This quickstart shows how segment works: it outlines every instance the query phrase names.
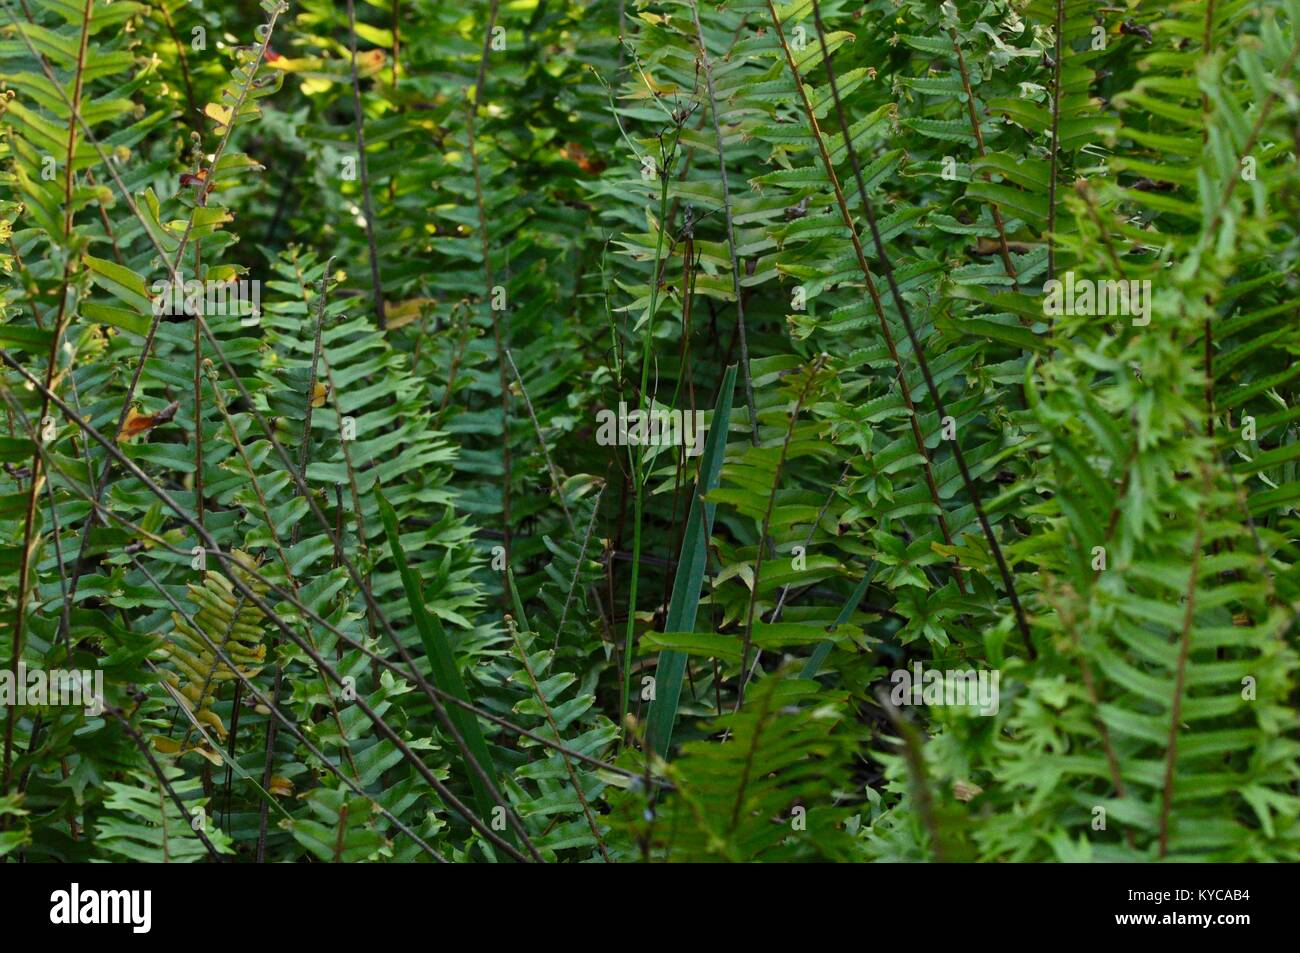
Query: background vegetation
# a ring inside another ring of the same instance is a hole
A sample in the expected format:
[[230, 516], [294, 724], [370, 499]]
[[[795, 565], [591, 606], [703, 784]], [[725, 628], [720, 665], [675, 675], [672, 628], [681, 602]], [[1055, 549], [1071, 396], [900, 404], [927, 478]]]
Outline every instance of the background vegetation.
[[[1300, 860], [1297, 723], [1298, 294], [1300, 2], [1265, 0], [972, 0], [363, 2], [0, 0], [0, 459], [0, 653], [9, 668], [100, 670], [106, 709], [12, 704], [4, 710], [0, 856], [31, 861]], [[705, 411], [710, 427], [702, 454], [597, 441], [597, 413], [620, 405]], [[998, 713], [890, 703], [890, 672], [914, 665], [1000, 674]], [[1151, 282], [1151, 320], [1044, 311], [1044, 283], [1065, 277]], [[155, 315], [156, 281], [261, 281], [261, 312]]]

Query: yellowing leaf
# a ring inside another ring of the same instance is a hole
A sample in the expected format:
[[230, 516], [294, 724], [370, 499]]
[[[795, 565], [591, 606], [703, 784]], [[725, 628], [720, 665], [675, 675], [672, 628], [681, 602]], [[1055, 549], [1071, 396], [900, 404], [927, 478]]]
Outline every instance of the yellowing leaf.
[[369, 76], [377, 72], [385, 65], [386, 55], [382, 49], [373, 49], [362, 53], [358, 53], [357, 58], [358, 74], [362, 76]]
[[388, 329], [399, 328], [410, 323], [420, 317], [426, 305], [433, 303], [433, 299], [426, 297], [417, 297], [403, 301], [385, 302], [385, 309], [386, 325]]
[[154, 748], [163, 754], [177, 754], [181, 749], [181, 743], [179, 739], [170, 738], [156, 735], [151, 738]]
[[229, 125], [232, 117], [232, 110], [215, 103], [208, 103], [205, 107], [204, 112], [208, 117], [216, 121], [218, 125], [223, 127]]

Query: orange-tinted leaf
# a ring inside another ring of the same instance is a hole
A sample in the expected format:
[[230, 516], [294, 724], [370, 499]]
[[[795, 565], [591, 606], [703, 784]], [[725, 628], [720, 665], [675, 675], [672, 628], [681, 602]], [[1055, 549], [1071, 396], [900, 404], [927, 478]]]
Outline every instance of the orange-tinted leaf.
[[179, 403], [175, 401], [156, 414], [148, 414], [142, 413], [133, 408], [129, 412], [127, 417], [117, 438], [119, 442], [127, 440], [144, 433], [173, 419], [178, 411]]
[[563, 156], [576, 164], [586, 174], [598, 175], [606, 169], [606, 163], [597, 158], [593, 159], [578, 143], [570, 142], [564, 146], [561, 152]]

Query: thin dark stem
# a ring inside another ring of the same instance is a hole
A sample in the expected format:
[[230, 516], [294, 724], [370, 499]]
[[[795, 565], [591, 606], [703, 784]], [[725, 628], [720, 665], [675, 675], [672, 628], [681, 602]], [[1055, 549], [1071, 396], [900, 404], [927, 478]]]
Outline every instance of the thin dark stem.
[[730, 259], [733, 294], [736, 300], [737, 316], [736, 332], [739, 343], [741, 368], [750, 427], [751, 442], [755, 447], [759, 444], [758, 423], [751, 375], [740, 267], [723, 136], [713, 76], [713, 69], [696, 1], [690, 0], [697, 36], [697, 43], [704, 72], [719, 161], [720, 177]]
[[[299, 456], [299, 471], [305, 474], [310, 459], [311, 443], [311, 428], [322, 343], [322, 329], [327, 302], [330, 273], [334, 260], [332, 256], [326, 263], [321, 275], [316, 314], [313, 351], [306, 397], [302, 438]], [[277, 722], [271, 721], [267, 727], [265, 744], [262, 788], [269, 790], [273, 772]], [[259, 806], [258, 836], [255, 856], [258, 863], [264, 862], [265, 857], [269, 806], [264, 800]], [[283, 687], [283, 666], [277, 662], [275, 667], [273, 693], [274, 703], [278, 706], [281, 702]], [[290, 538], [290, 546], [298, 541], [301, 521], [294, 523]], [[287, 559], [281, 551], [285, 566], [286, 577], [292, 582], [293, 576]], [[340, 723], [340, 731], [346, 745], [346, 735]], [[253, 469], [249, 466], [250, 477], [256, 482]], [[237, 438], [237, 431], [231, 426], [232, 437]], [[267, 513], [268, 527], [272, 526]]]
[[347, 0], [351, 81], [353, 96], [358, 169], [361, 187], [372, 284], [372, 293], [378, 327], [382, 330], [386, 329], [386, 316], [382, 283], [380, 277], [379, 256], [375, 232], [375, 222], [369, 178], [364, 129], [364, 117], [357, 64], [357, 44], [354, 0]]
[[[920, 368], [932, 401], [941, 420], [948, 415], [939, 389], [935, 383], [923, 348], [917, 335], [905, 301], [899, 289], [878, 225], [873, 204], [868, 195], [862, 178], [860, 163], [853, 145], [850, 129], [839, 93], [825, 39], [825, 33], [817, 0], [812, 0], [814, 20], [836, 111], [852, 165], [861, 203], [867, 217], [879, 261]], [[1035, 659], [1037, 655], [1011, 573], [981, 501], [979, 493], [969, 471], [958, 438], [951, 441], [954, 458], [973, 507], [996, 562], [1014, 612], [1023, 643], [1030, 659]]]
[[[24, 31], [17, 32], [31, 55], [40, 64], [42, 72], [71, 111], [71, 122], [79, 126], [86, 141], [91, 145], [132, 215], [143, 227], [143, 233], [155, 249], [166, 270], [173, 287], [179, 282], [178, 269], [192, 234], [201, 203], [195, 203], [173, 256], [162, 246], [140, 211], [132, 192], [122, 180], [113, 162], [56, 77], [47, 60], [34, 47]], [[248, 66], [231, 110], [230, 122], [226, 125], [210, 165], [214, 175], [219, 168], [239, 116], [267, 50], [281, 11], [277, 6], [271, 13], [252, 63]], [[142, 346], [115, 425], [114, 433], [120, 433], [129, 413], [162, 319], [160, 312], [154, 315]], [[70, 608], [75, 599], [80, 579], [87, 567], [87, 556], [98, 510], [93, 509], [82, 532], [82, 543], [72, 569], [69, 598], [65, 601], [59, 624], [60, 637], [66, 636], [70, 618]], [[112, 463], [111, 458], [105, 460], [95, 484], [98, 502], [108, 486], [107, 476]], [[13, 14], [6, 5], [6, 12], [13, 21]]]
[[[986, 156], [986, 151], [983, 135], [975, 108], [975, 98], [957, 31], [954, 27], [950, 33], [966, 98], [968, 116], [976, 143], [978, 157], [982, 158]], [[994, 201], [990, 206], [999, 240], [999, 251], [1007, 276], [1011, 279], [1013, 290], [1019, 291], [1018, 277], [1011, 258], [1004, 224], [998, 204]]]
[[[70, 421], [103, 447], [111, 457], [197, 533], [209, 553], [220, 561], [232, 586], [310, 657], [322, 671], [342, 688], [344, 679], [329, 666], [309, 641], [298, 636], [269, 603], [249, 586], [242, 577], [248, 569], [221, 550], [216, 540], [167, 492], [58, 396], [42, 386], [9, 352], [0, 347], [0, 359], [53, 401]], [[436, 777], [395, 731], [378, 716], [359, 696], [354, 702], [382, 735], [393, 743], [406, 759], [435, 789], [447, 804], [492, 843], [517, 860], [526, 860], [515, 848], [491, 830]], [[452, 737], [467, 765], [495, 792], [495, 786], [474, 757], [440, 701], [431, 691], [426, 691], [444, 728]], [[385, 618], [380, 614], [385, 630], [419, 686], [428, 685], [416, 673], [415, 663]], [[306, 492], [304, 484], [262, 416], [254, 411], [300, 491]], [[541, 861], [512, 808], [503, 802], [507, 817], [516, 827], [535, 860]], [[373, 595], [359, 580], [354, 565], [344, 555], [344, 562], [369, 605], [376, 609]], [[308, 495], [309, 502], [333, 542], [328, 522]], [[299, 602], [298, 607], [312, 622], [329, 625]], [[235, 375], [235, 383], [247, 400], [248, 395]], [[204, 322], [203, 326], [211, 342], [217, 343]], [[280, 589], [276, 594], [292, 598]], [[219, 357], [225, 362], [225, 355], [218, 350]], [[235, 371], [226, 365], [233, 377]]]
[[[23, 653], [28, 600], [27, 595], [32, 567], [36, 514], [42, 481], [40, 446], [33, 453], [30, 467], [31, 479], [24, 514], [24, 526], [17, 585], [17, 604], [13, 627], [10, 668], [15, 674]], [[71, 98], [64, 180], [64, 201], [63, 238], [71, 243], [74, 224], [74, 173], [78, 126], [94, 0], [86, 0], [82, 14], [82, 25]], [[58, 310], [52, 331], [45, 375], [45, 391], [42, 396], [37, 422], [42, 433], [50, 401], [49, 392], [53, 388], [63, 332], [67, 321], [67, 302], [70, 289], [74, 256], [68, 253], [64, 266], [59, 292]], [[15, 723], [17, 719], [16, 706], [7, 706], [4, 739], [3, 767], [0, 773], [0, 790], [7, 791], [10, 777]]]
[[1047, 279], [1052, 280], [1055, 276], [1055, 231], [1057, 200], [1057, 187], [1059, 152], [1059, 125], [1063, 47], [1064, 11], [1064, 0], [1056, 0], [1055, 6], [1054, 47], [1051, 132], [1049, 167], [1049, 183], [1047, 233], [1048, 242]]
[[[1196, 611], [1196, 596], [1205, 523], [1205, 508], [1203, 504], [1198, 513], [1191, 553], [1191, 561], [1181, 630], [1170, 716], [1170, 723], [1163, 776], [1161, 806], [1159, 818], [1159, 858], [1163, 860], [1167, 856], [1169, 826], [1181, 715], [1187, 663]], [[1209, 488], [1209, 475], [1207, 471], [1204, 475], [1207, 491]]]
[[487, 64], [491, 51], [491, 40], [498, 12], [499, 0], [491, 0], [484, 37], [484, 41], [477, 74], [474, 103], [476, 107], [483, 103], [483, 91], [486, 79]]
[[201, 826], [194, 826], [188, 823], [190, 812], [169, 781], [147, 743], [119, 708], [109, 708], [108, 712], [121, 724], [124, 730], [147, 760], [161, 787], [166, 793], [186, 821], [185, 826], [191, 827], [214, 861], [222, 863], [222, 857]]
[[[952, 548], [955, 544], [949, 528], [933, 471], [930, 454], [920, 427], [920, 416], [914, 401], [905, 370], [859, 235], [810, 99], [787, 42], [774, 4], [769, 0], [768, 6], [778, 41], [783, 51], [804, 111], [833, 190], [842, 221], [849, 234], [852, 246], [877, 318], [881, 334], [895, 368], [900, 395], [908, 411], [909, 424], [916, 450], [922, 461], [922, 474], [936, 512], [936, 520], [945, 544]], [[964, 592], [964, 583], [959, 566], [954, 558], [954, 578], [959, 589]]]

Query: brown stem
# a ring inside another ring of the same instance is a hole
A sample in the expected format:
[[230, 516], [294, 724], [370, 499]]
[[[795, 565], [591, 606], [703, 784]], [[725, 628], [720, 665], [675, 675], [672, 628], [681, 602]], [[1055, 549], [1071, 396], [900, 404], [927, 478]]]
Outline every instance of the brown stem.
[[[900, 393], [908, 412], [910, 428], [917, 451], [922, 460], [922, 471], [931, 499], [937, 510], [936, 519], [946, 545], [953, 548], [954, 541], [948, 526], [931, 465], [930, 455], [920, 428], [919, 415], [911, 394], [903, 364], [885, 314], [883, 304], [868, 264], [862, 244], [809, 97], [786, 39], [774, 5], [768, 0], [768, 5], [780, 45], [784, 53], [834, 193], [841, 217], [849, 233], [852, 245], [879, 323], [880, 330], [896, 370]], [[963, 584], [958, 567], [954, 574], [960, 588]], [[846, 143], [851, 147], [850, 137], [846, 130]]]
[[[516, 625], [508, 617], [507, 627], [513, 639], [532, 690], [557, 741], [561, 739], [560, 729], [529, 661], [527, 651], [520, 638]], [[561, 758], [601, 855], [606, 863], [612, 862], [580, 781], [568, 757], [561, 752]]]
[[1051, 136], [1049, 163], [1049, 203], [1047, 224], [1048, 242], [1047, 279], [1052, 280], [1055, 275], [1055, 235], [1058, 157], [1059, 153], [1059, 122], [1063, 49], [1064, 7], [1064, 0], [1056, 0], [1055, 9], [1055, 36], [1053, 76]]
[[722, 196], [727, 233], [733, 292], [736, 300], [737, 314], [736, 334], [739, 342], [741, 367], [750, 426], [751, 443], [755, 446], [759, 444], [758, 425], [750, 367], [740, 268], [737, 252], [737, 242], [724, 147], [724, 139], [721, 128], [711, 60], [709, 56], [696, 0], [690, 0], [697, 36], [698, 46], [705, 77], [719, 161]]
[[[1167, 856], [1169, 819], [1171, 809], [1179, 727], [1185, 682], [1186, 668], [1195, 616], [1196, 604], [1196, 588], [1198, 581], [1204, 525], [1205, 504], [1198, 508], [1195, 532], [1192, 544], [1191, 560], [1180, 639], [1170, 717], [1170, 724], [1163, 777], [1161, 809], [1159, 819], [1159, 858], [1163, 860]], [[1210, 477], [1207, 471], [1204, 475], [1207, 491]]]
[[[975, 108], [975, 98], [956, 28], [951, 28], [950, 33], [967, 102], [967, 110], [979, 157], [984, 159], [986, 152], [982, 132]], [[999, 251], [1007, 276], [1011, 279], [1013, 290], [1019, 291], [1017, 274], [1011, 258], [1003, 220], [997, 203], [993, 202], [990, 207], [999, 238]]]
[[[38, 430], [37, 441], [43, 439], [44, 421], [50, 406], [50, 394], [54, 386], [73, 268], [72, 242], [74, 217], [73, 194], [77, 130], [94, 0], [86, 0], [82, 15], [82, 27], [71, 99], [64, 181], [64, 240], [68, 247], [59, 292], [59, 305], [52, 332], [44, 381], [45, 386], [37, 420]], [[11, 669], [15, 674], [23, 651], [27, 609], [27, 594], [31, 571], [31, 556], [34, 544], [36, 510], [43, 478], [41, 470], [42, 457], [39, 448], [33, 451], [31, 466], [31, 481], [25, 506], [23, 539], [17, 583], [17, 602], [12, 639]], [[17, 718], [16, 706], [7, 706], [2, 773], [0, 773], [0, 789], [7, 790], [10, 778], [14, 729]]]
[[386, 317], [382, 283], [380, 278], [379, 257], [375, 233], [375, 223], [369, 179], [364, 129], [364, 117], [356, 58], [356, 30], [354, 0], [346, 0], [349, 23], [349, 47], [351, 59], [350, 64], [359, 170], [368, 247], [374, 305], [378, 327], [382, 330], [386, 330]]
[[[895, 277], [878, 225], [874, 209], [864, 185], [859, 162], [832, 68], [817, 0], [812, 0], [814, 19], [829, 85], [854, 173], [861, 203], [866, 214], [876, 250], [896, 307], [902, 320], [930, 395], [940, 419], [948, 415], [941, 394], [932, 377], [927, 359]], [[1026, 618], [1009, 568], [982, 504], [980, 496], [966, 463], [959, 439], [953, 439], [952, 448], [955, 461], [977, 517], [995, 560], [1009, 598], [1026, 652], [1031, 660], [1037, 657]]]

